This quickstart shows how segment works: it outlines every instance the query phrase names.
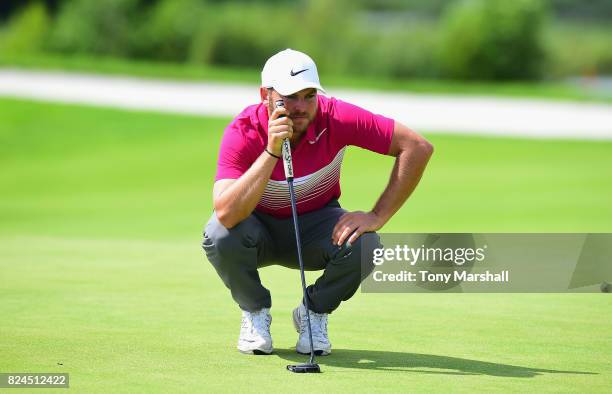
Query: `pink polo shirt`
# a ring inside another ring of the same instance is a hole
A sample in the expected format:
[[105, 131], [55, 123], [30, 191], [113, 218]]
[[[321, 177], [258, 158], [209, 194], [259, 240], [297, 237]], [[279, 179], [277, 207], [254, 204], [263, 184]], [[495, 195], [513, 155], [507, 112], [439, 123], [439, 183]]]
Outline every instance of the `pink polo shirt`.
[[[314, 120], [308, 128], [304, 137], [292, 151], [294, 174], [294, 186], [296, 194], [298, 214], [302, 214], [322, 208], [331, 200], [340, 196], [340, 167], [346, 147], [352, 145], [383, 154], [388, 154], [394, 127], [393, 119], [374, 114], [361, 108], [334, 98], [318, 95], [318, 109]], [[226, 179], [237, 179], [249, 169], [252, 164], [262, 153], [267, 145], [268, 114], [266, 106], [261, 103], [246, 108], [226, 127], [221, 143], [215, 180]], [[282, 160], [278, 160], [256, 210], [278, 217], [285, 218], [291, 216], [291, 207], [287, 182], [284, 173]]]

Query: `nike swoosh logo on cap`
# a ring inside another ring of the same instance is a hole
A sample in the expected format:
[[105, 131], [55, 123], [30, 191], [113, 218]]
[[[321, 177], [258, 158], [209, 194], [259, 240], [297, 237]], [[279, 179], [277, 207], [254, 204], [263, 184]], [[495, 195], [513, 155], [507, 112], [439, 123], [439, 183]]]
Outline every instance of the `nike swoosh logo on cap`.
[[290, 71], [290, 75], [293, 76], [295, 76], [299, 74], [308, 70], [309, 69], [304, 69], [297, 72], [295, 72], [292, 70]]
[[307, 141], [311, 144], [315, 144], [318, 141], [321, 136], [327, 129], [328, 128], [326, 128], [322, 130], [316, 137], [314, 141], [309, 141], [311, 140]]

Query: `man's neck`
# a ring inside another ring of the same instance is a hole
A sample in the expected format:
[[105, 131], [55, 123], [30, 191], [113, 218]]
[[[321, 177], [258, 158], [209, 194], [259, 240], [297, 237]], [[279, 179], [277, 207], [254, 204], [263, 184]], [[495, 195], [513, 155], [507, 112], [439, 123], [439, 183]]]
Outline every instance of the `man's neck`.
[[306, 133], [307, 132], [303, 132], [298, 135], [294, 135], [290, 140], [290, 143], [292, 148], [295, 148], [304, 137]]

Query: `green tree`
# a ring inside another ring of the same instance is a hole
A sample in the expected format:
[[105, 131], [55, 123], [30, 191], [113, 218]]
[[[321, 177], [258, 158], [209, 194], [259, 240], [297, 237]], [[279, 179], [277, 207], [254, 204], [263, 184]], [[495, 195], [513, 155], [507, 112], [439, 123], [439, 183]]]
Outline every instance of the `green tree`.
[[129, 55], [132, 45], [132, 33], [138, 29], [139, 17], [138, 0], [108, 0], [104, 1], [92, 0], [73, 0], [75, 1], [64, 2], [56, 21], [51, 37], [51, 47], [62, 52], [75, 52], [121, 56]]
[[545, 19], [546, 9], [540, 0], [462, 0], [450, 7], [444, 16], [440, 53], [440, 63], [443, 75], [450, 78], [491, 80], [534, 79], [540, 77], [545, 59], [541, 36], [542, 26]]
[[9, 54], [14, 53], [35, 52], [40, 50], [44, 47], [50, 24], [50, 20], [45, 7], [41, 2], [34, 2], [13, 16], [9, 21], [6, 27], [0, 35], [0, 52]]

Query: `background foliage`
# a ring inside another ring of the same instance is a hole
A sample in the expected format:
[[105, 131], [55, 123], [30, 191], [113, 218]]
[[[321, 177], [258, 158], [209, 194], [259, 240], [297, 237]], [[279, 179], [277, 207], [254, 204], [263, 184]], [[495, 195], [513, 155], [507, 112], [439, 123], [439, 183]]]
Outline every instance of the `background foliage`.
[[323, 72], [338, 74], [348, 73], [395, 78], [434, 78], [474, 80], [529, 80], [612, 73], [612, 51], [609, 44], [611, 34], [612, 2], [597, 0], [586, 2], [575, 0], [519, 0], [510, 2], [499, 0], [376, 0], [340, 1], [308, 0], [295, 1], [143, 0], [73, 0], [11, 1], [0, 5], [0, 54], [52, 52], [50, 53], [98, 55], [146, 60], [257, 68], [274, 52], [287, 47], [300, 49], [312, 55]]

